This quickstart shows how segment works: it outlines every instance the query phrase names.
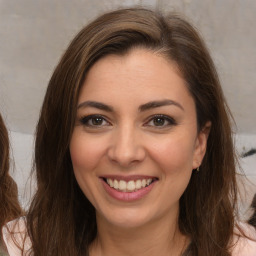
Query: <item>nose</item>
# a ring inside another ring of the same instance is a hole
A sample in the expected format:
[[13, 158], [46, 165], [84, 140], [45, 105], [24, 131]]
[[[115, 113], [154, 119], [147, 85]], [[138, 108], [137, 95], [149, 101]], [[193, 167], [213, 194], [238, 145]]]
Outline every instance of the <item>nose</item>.
[[143, 161], [146, 155], [146, 151], [143, 145], [143, 140], [140, 135], [138, 131], [136, 131], [136, 128], [126, 127], [122, 127], [124, 128], [117, 129], [114, 133], [112, 137], [111, 145], [108, 150], [108, 156], [111, 161], [121, 166], [126, 168], [132, 166], [137, 163], [139, 163]]

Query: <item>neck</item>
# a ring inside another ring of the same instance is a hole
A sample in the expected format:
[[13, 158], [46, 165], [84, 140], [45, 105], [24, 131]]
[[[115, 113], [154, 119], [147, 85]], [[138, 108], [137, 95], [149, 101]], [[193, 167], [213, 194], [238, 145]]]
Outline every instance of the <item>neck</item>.
[[167, 220], [167, 222], [159, 219], [139, 227], [129, 228], [117, 227], [112, 225], [105, 220], [97, 217], [97, 223], [98, 235], [91, 247], [90, 256], [109, 256], [116, 255], [129, 256], [133, 255], [148, 256], [163, 256], [167, 255], [180, 256], [184, 251], [189, 241], [184, 235], [182, 235], [178, 227], [178, 218], [176, 217], [173, 221]]

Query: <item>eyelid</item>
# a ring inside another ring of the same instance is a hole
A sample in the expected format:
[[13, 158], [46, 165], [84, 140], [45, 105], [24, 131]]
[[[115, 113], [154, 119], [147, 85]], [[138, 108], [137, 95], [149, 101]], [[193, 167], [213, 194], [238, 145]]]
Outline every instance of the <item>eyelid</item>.
[[[159, 129], [162, 129], [167, 128], [171, 126], [177, 125], [177, 124], [176, 120], [172, 117], [168, 115], [162, 114], [155, 114], [150, 116], [149, 116], [145, 122], [143, 122], [143, 126]], [[79, 118], [78, 120], [80, 124], [81, 125], [90, 128], [95, 128], [99, 129], [104, 127], [111, 126], [112, 124], [109, 120], [108, 118], [101, 114], [88, 114], [90, 115], [85, 115]], [[167, 124], [161, 125], [157, 126], [159, 125], [148, 124], [157, 118], [159, 118], [164, 119], [165, 123], [167, 120]], [[94, 118], [99, 118], [104, 120], [102, 121], [107, 123], [105, 124], [98, 124], [100, 125], [94, 124], [89, 124], [88, 122]]]
[[[153, 127], [158, 129], [162, 129], [172, 126], [177, 125], [177, 123], [173, 117], [163, 114], [156, 114], [151, 116], [150, 116], [144, 124], [144, 126], [146, 126]], [[148, 123], [152, 121], [153, 121], [154, 118], [162, 118], [169, 122], [168, 123], [167, 125], [159, 126], [149, 125]]]
[[[91, 115], [86, 115], [81, 117], [80, 119], [79, 117], [79, 123], [84, 126], [93, 128], [99, 128], [111, 125], [111, 123], [104, 115], [98, 114], [89, 114]], [[107, 121], [107, 125], [96, 125], [86, 123], [88, 122], [94, 118], [100, 118], [104, 120], [106, 123]]]

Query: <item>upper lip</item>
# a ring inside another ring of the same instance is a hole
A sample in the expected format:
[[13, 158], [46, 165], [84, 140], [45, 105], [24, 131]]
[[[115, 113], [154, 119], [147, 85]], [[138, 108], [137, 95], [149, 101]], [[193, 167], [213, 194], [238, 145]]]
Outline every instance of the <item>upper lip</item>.
[[126, 181], [147, 179], [158, 179], [157, 177], [148, 175], [131, 175], [127, 176], [121, 175], [103, 175], [99, 177], [103, 179], [109, 179], [107, 178], [114, 180], [118, 180], [118, 181], [122, 180]]

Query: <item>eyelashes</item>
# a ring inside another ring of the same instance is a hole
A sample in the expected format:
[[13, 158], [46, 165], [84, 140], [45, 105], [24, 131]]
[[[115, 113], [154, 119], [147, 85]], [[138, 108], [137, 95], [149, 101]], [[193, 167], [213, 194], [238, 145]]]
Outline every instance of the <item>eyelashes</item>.
[[171, 117], [166, 115], [160, 114], [155, 115], [151, 116], [148, 120], [144, 125], [145, 126], [147, 126], [159, 128], [163, 128], [175, 125], [177, 124], [175, 120]]
[[[157, 115], [150, 116], [143, 124], [144, 127], [147, 127], [159, 129], [169, 128], [172, 126], [178, 125], [174, 118], [170, 117], [171, 116], [161, 114], [157, 114]], [[79, 119], [79, 123], [84, 126], [90, 128], [103, 128], [108, 126], [112, 126], [111, 122], [107, 120], [107, 118], [102, 115], [96, 114], [91, 115], [85, 116]]]
[[110, 122], [108, 122], [104, 116], [100, 115], [89, 115], [84, 117], [83, 117], [79, 120], [82, 125], [85, 126], [90, 127], [94, 127], [109, 126], [111, 125]]

